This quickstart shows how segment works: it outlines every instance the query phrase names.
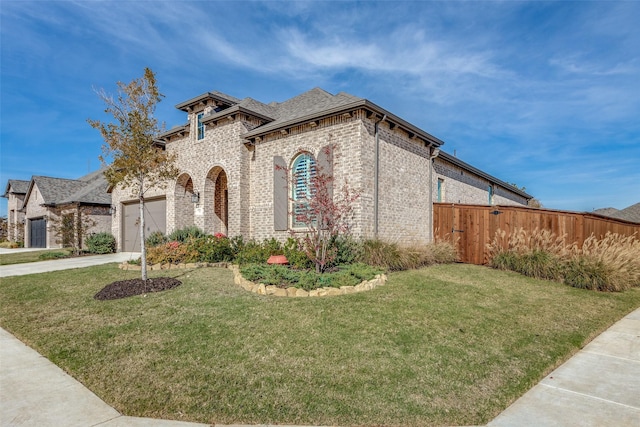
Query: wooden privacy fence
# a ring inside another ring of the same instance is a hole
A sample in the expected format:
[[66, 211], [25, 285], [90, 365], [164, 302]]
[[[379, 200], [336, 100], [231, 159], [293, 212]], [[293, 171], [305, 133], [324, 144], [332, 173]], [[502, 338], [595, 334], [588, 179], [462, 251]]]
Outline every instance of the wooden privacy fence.
[[508, 234], [522, 227], [527, 231], [532, 231], [537, 228], [550, 231], [559, 236], [565, 236], [565, 244], [571, 244], [575, 242], [580, 245], [592, 234], [599, 238], [609, 232], [632, 236], [635, 232], [640, 239], [640, 224], [593, 214], [512, 206], [487, 206], [440, 203], [433, 203], [435, 238], [444, 240], [453, 238], [458, 250], [460, 261], [479, 265], [488, 263], [487, 244], [492, 241], [497, 230], [504, 230]]

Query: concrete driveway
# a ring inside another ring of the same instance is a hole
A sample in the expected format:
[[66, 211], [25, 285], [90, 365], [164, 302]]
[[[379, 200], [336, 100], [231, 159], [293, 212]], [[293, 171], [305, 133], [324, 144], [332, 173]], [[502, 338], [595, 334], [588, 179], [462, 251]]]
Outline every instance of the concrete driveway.
[[[133, 252], [120, 252], [120, 253], [100, 255], [95, 255], [42, 261], [29, 263], [5, 265], [0, 266], [0, 278], [14, 276], [39, 273], [85, 267], [116, 262], [120, 263], [125, 261], [132, 260], [139, 258], [140, 254]], [[0, 257], [5, 254], [10, 253], [25, 252], [35, 249], [6, 249], [0, 248]]]

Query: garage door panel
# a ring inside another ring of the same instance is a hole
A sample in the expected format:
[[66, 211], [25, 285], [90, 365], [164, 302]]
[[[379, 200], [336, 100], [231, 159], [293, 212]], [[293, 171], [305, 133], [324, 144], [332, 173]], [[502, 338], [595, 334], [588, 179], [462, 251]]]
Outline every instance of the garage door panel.
[[[135, 202], [123, 205], [123, 246], [122, 250], [128, 252], [140, 252], [139, 211], [139, 203]], [[148, 236], [153, 232], [158, 231], [164, 234], [166, 233], [166, 199], [145, 200], [145, 235]]]
[[29, 219], [29, 247], [34, 248], [46, 248], [46, 219], [42, 218], [37, 219]]

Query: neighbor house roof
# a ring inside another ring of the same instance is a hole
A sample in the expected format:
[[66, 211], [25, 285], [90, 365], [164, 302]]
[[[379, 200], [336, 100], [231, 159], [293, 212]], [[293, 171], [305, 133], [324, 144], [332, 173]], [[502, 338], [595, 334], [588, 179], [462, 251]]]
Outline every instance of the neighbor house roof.
[[96, 171], [77, 179], [69, 179], [41, 176], [33, 176], [29, 184], [24, 202], [25, 206], [33, 190], [36, 185], [43, 199], [42, 205], [54, 206], [66, 204], [76, 203], [98, 205], [111, 205], [111, 196], [107, 191], [108, 185], [104, 173], [104, 168]]
[[533, 198], [532, 196], [513, 185], [505, 182], [484, 172], [465, 162], [441, 150], [438, 157], [455, 165], [461, 168], [469, 171], [487, 180], [492, 183], [500, 186], [529, 200]]
[[26, 194], [29, 185], [29, 181], [23, 180], [19, 180], [9, 179], [5, 191], [2, 197], [9, 198], [9, 193], [18, 194]]
[[614, 208], [603, 208], [595, 210], [594, 213], [614, 218], [640, 223], [640, 202], [623, 209], [619, 210]]

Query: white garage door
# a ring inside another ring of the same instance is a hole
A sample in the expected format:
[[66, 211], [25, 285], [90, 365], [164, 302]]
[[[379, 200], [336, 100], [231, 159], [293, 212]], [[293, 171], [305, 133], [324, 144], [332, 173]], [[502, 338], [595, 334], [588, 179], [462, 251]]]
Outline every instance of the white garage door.
[[[138, 202], [123, 205], [123, 216], [122, 220], [123, 226], [123, 246], [122, 251], [129, 252], [140, 252], [139, 211], [139, 203]], [[152, 232], [159, 231], [164, 234], [166, 233], [166, 201], [163, 197], [162, 199], [148, 200], [145, 201], [145, 236], [149, 236]]]

